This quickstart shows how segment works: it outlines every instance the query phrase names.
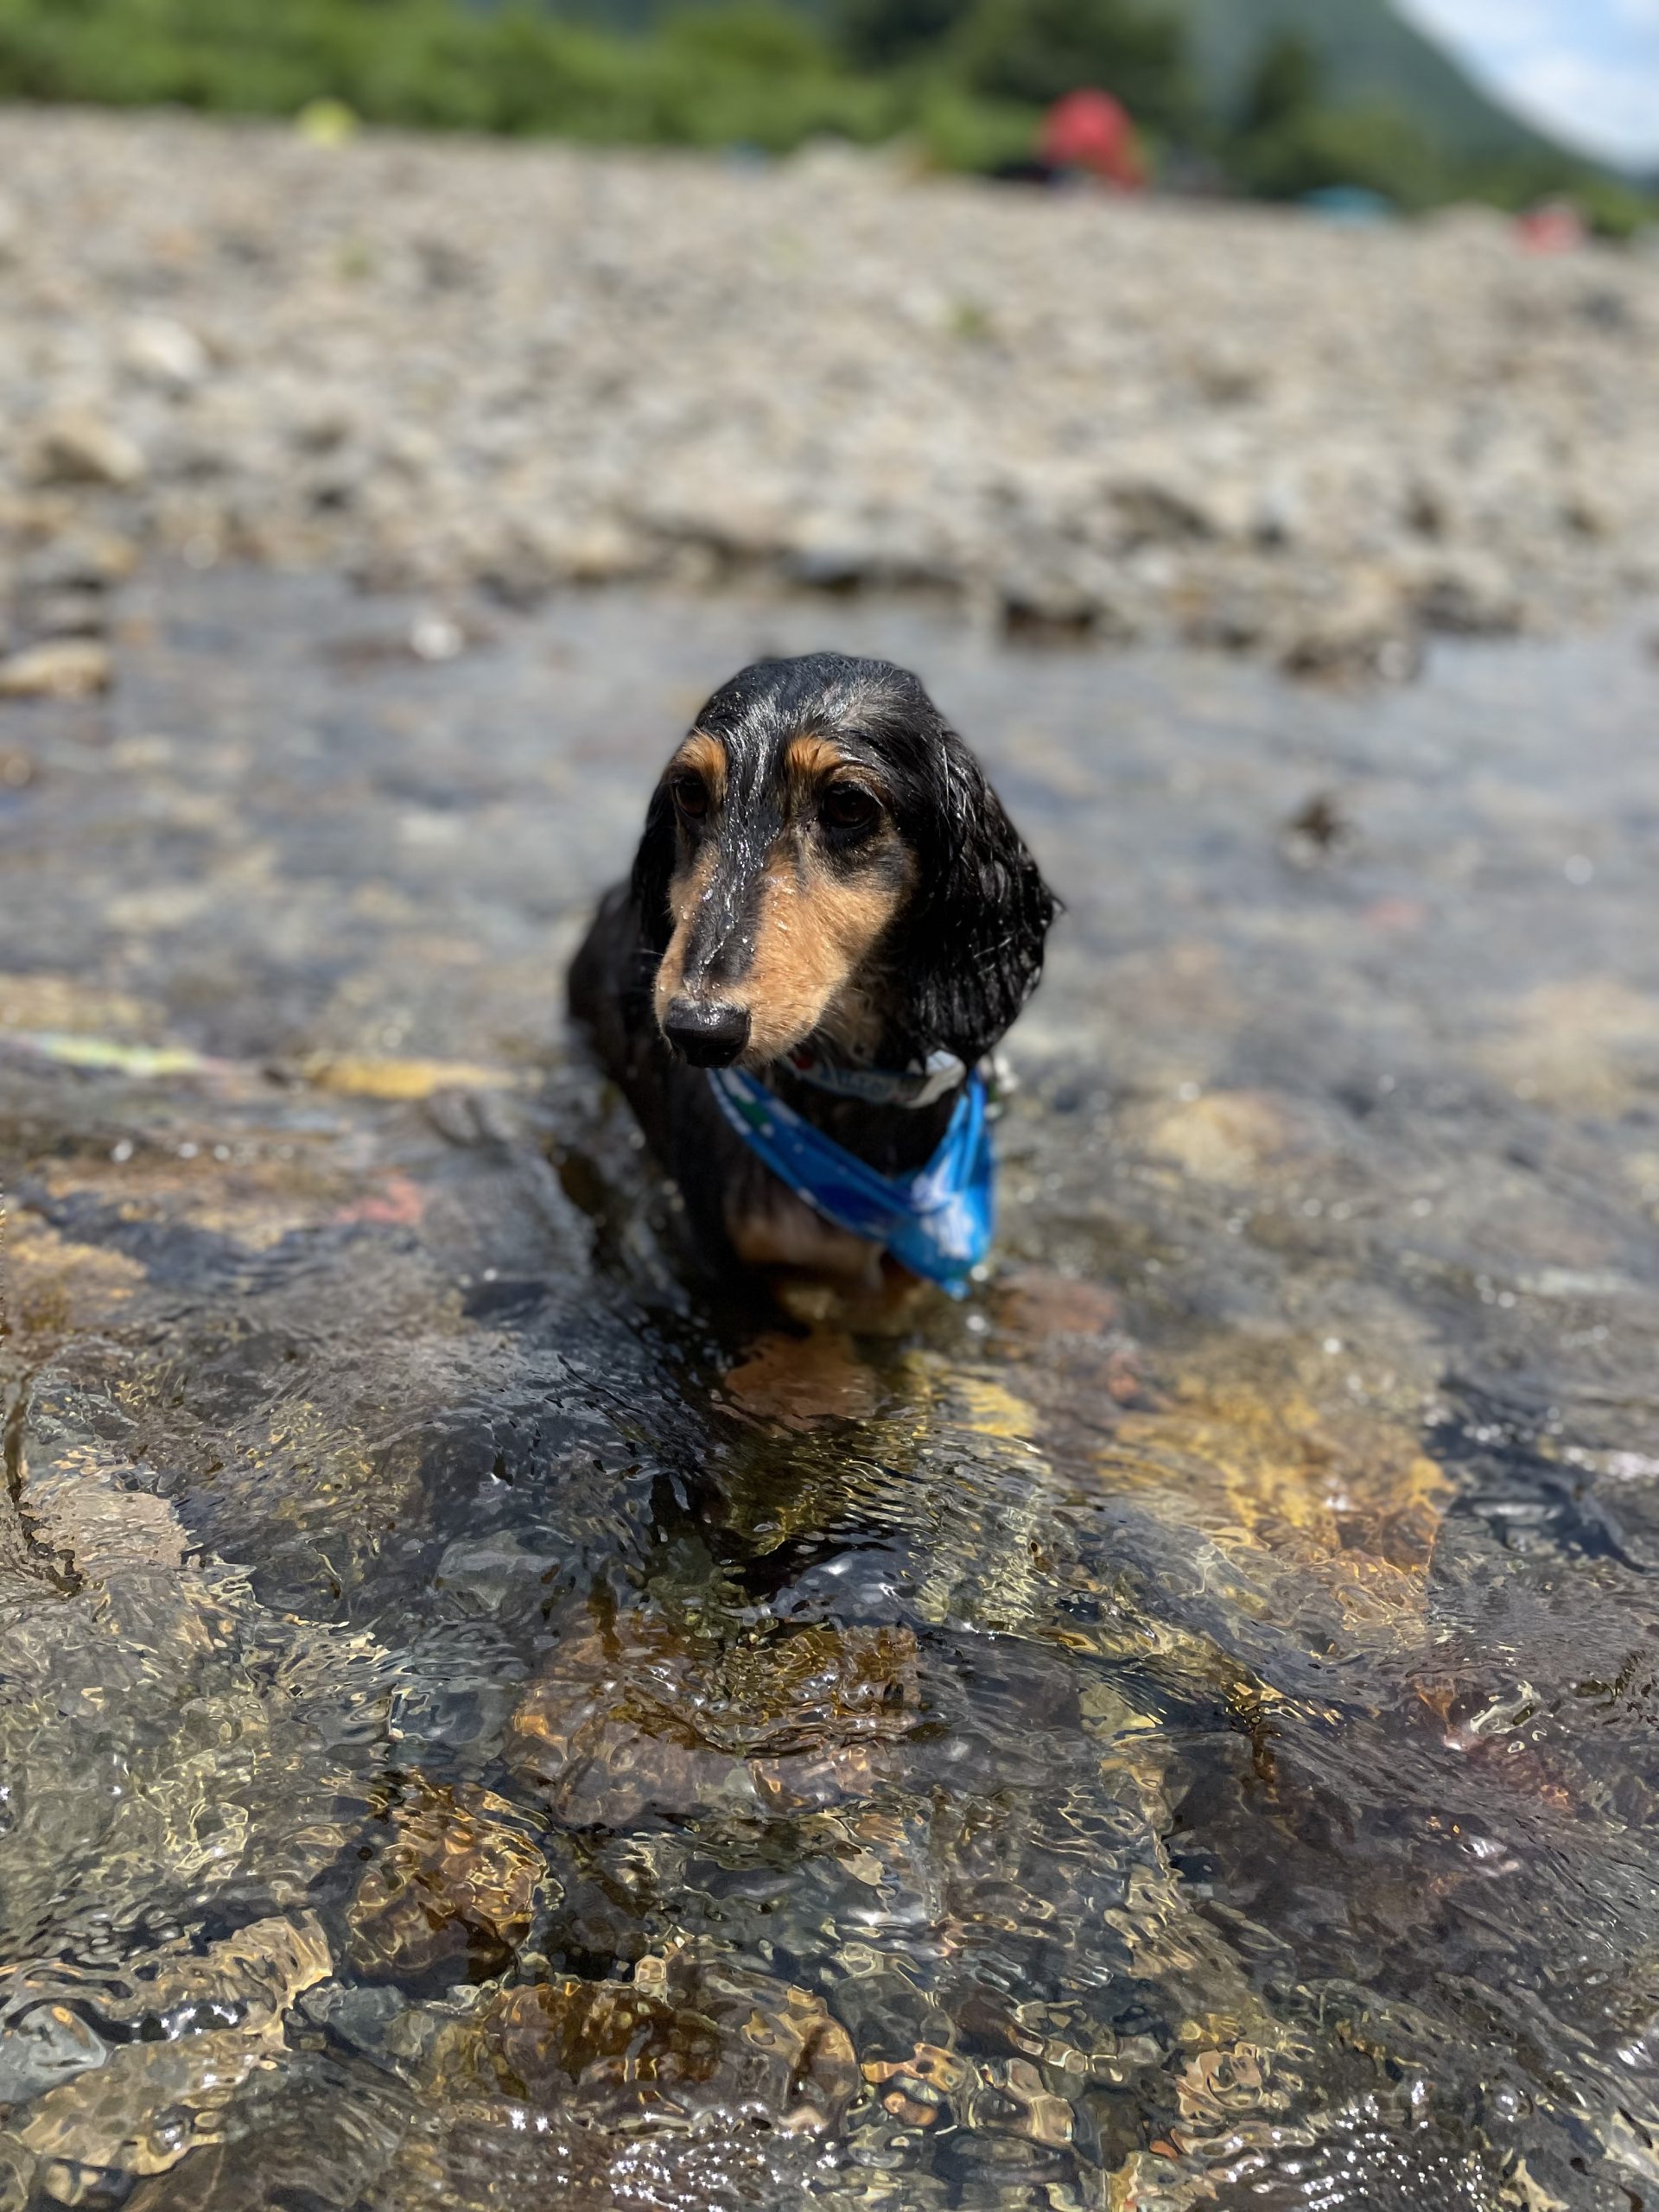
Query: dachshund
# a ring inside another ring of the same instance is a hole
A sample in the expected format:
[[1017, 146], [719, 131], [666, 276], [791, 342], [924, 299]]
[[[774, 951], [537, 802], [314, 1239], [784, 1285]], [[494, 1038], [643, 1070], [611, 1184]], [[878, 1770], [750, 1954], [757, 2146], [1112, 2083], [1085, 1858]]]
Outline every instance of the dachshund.
[[[912, 673], [884, 661], [828, 653], [756, 662], [713, 694], [668, 764], [650, 804], [630, 879], [606, 895], [569, 975], [569, 1010], [630, 1104], [651, 1149], [680, 1189], [693, 1242], [717, 1272], [759, 1270], [776, 1284], [801, 1274], [868, 1293], [928, 1274], [957, 1291], [979, 1245], [958, 1246], [941, 1273], [882, 1229], [881, 1193], [938, 1186], [945, 1151], [979, 1145], [988, 1237], [990, 1153], [969, 1107], [985, 1092], [980, 1069], [1036, 988], [1057, 901], [976, 761]], [[868, 1215], [825, 1193], [791, 1163], [810, 1151], [876, 1207]], [[781, 1164], [753, 1138], [777, 1121], [796, 1149]]]

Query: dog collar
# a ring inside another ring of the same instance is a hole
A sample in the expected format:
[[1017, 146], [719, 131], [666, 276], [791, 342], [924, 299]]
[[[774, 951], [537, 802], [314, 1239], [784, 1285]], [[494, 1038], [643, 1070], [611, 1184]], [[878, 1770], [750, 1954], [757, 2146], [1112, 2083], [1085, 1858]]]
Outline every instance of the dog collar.
[[786, 1057], [785, 1064], [798, 1079], [830, 1094], [865, 1103], [918, 1109], [934, 1104], [963, 1083], [969, 1073], [963, 1060], [943, 1049], [931, 1053], [921, 1068], [900, 1071], [847, 1068], [834, 1065], [802, 1046]]
[[942, 1141], [923, 1168], [893, 1178], [880, 1173], [801, 1117], [754, 1077], [733, 1068], [707, 1071], [712, 1093], [727, 1121], [770, 1171], [827, 1220], [887, 1250], [905, 1267], [959, 1298], [966, 1294], [969, 1274], [988, 1251], [993, 1229], [995, 1160], [988, 1119], [987, 1081], [977, 1068], [969, 1073]]

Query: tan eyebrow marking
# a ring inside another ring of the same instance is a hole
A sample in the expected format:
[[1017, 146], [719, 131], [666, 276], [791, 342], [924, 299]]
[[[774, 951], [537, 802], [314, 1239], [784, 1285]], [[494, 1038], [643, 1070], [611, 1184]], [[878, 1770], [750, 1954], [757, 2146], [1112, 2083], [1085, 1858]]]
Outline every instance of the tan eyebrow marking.
[[728, 767], [726, 750], [718, 740], [703, 731], [694, 729], [682, 744], [669, 764], [671, 770], [684, 770], [702, 776], [715, 803], [719, 804], [725, 797]]
[[810, 782], [830, 775], [847, 764], [845, 756], [833, 741], [818, 734], [797, 736], [789, 745], [786, 759], [791, 779]]

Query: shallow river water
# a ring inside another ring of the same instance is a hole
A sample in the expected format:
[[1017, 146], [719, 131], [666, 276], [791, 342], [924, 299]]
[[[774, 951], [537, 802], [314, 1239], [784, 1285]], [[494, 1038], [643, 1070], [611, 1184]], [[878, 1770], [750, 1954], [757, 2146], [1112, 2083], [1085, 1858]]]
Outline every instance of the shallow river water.
[[[999, 645], [927, 608], [608, 595], [459, 620], [315, 579], [226, 575], [143, 580], [121, 595], [116, 692], [106, 703], [8, 708], [0, 724], [0, 1135], [6, 1163], [6, 1497], [0, 1506], [0, 2212], [57, 2202], [148, 2212], [931, 2207], [1627, 2212], [1659, 2206], [1659, 668], [1634, 639], [1447, 649], [1409, 689], [1323, 695], [1232, 664]], [[963, 1307], [938, 1300], [906, 1336], [786, 1332], [693, 1295], [627, 1121], [563, 1036], [560, 973], [593, 896], [626, 861], [651, 779], [704, 692], [753, 652], [836, 642], [916, 664], [983, 755], [1068, 904], [1045, 990], [1015, 1037], [997, 1264]]]

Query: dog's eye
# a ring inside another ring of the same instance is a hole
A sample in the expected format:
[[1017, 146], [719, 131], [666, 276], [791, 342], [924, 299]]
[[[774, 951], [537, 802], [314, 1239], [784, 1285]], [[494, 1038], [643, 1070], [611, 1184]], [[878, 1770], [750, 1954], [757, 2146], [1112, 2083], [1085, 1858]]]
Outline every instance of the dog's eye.
[[701, 819], [708, 814], [709, 801], [708, 788], [701, 778], [694, 774], [683, 774], [675, 778], [671, 786], [671, 795], [677, 809], [681, 816], [690, 820]]
[[872, 830], [880, 816], [880, 805], [874, 797], [861, 785], [849, 781], [832, 782], [821, 794], [818, 810], [822, 822], [829, 830], [851, 834]]

